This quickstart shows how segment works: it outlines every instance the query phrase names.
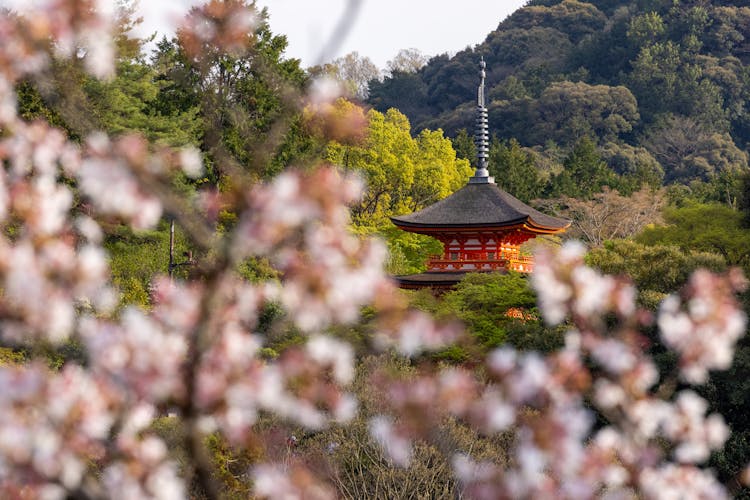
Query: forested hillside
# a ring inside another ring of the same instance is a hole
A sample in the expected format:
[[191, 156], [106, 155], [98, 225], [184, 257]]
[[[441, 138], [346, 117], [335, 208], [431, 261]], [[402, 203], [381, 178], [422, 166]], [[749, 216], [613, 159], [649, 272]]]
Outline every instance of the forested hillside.
[[415, 128], [442, 128], [453, 137], [463, 128], [471, 129], [476, 92], [478, 59], [483, 56], [488, 66], [488, 102], [491, 129], [501, 139], [513, 138], [538, 153], [538, 168], [559, 165], [560, 151], [568, 152], [584, 138], [592, 140], [613, 172], [661, 177], [664, 183], [688, 183], [695, 180], [708, 181], [722, 175], [747, 169], [747, 149], [750, 142], [750, 112], [747, 101], [750, 94], [750, 2], [649, 0], [625, 1], [532, 0], [505, 20], [480, 45], [458, 52], [455, 56], [438, 55], [416, 72], [394, 72], [382, 81], [371, 81], [369, 102], [379, 110], [397, 107], [410, 118]]

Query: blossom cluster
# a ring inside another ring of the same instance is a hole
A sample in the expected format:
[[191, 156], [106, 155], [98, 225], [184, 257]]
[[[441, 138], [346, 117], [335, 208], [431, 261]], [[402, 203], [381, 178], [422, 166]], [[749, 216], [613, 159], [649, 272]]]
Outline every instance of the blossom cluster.
[[[746, 287], [745, 279], [735, 270], [728, 279], [722, 279], [702, 269], [693, 275], [681, 301], [677, 295], [670, 296], [662, 304], [659, 312], [658, 323], [664, 343], [680, 354], [681, 376], [689, 383], [704, 383], [707, 379], [709, 370], [720, 370], [729, 368], [733, 357], [734, 346], [739, 338], [745, 333], [746, 317], [731, 298], [731, 291], [743, 291]], [[714, 292], [718, 289], [724, 289], [722, 295]]]
[[[674, 392], [668, 374], [660, 374], [647, 352], [648, 341], [638, 330], [649, 318], [636, 310], [634, 288], [626, 279], [602, 275], [583, 264], [583, 248], [576, 244], [565, 244], [556, 257], [551, 252], [538, 255], [533, 281], [546, 319], [551, 323], [570, 321], [564, 349], [545, 357], [535, 353], [521, 353], [505, 346], [486, 356], [486, 378], [479, 379], [477, 373], [455, 368], [410, 379], [375, 382], [386, 388], [388, 415], [373, 418], [371, 426], [374, 437], [397, 464], [408, 464], [414, 439], [440, 440], [435, 434], [446, 417], [458, 418], [483, 435], [511, 433], [514, 441], [510, 464], [476, 462], [468, 453], [454, 452], [453, 467], [466, 495], [473, 498], [588, 498], [603, 495], [614, 498], [645, 497], [725, 498], [728, 494], [710, 473], [700, 467], [728, 438], [729, 430], [720, 414], [707, 414], [708, 403], [690, 388]], [[739, 332], [747, 324], [734, 295], [744, 282], [735, 270], [723, 277], [701, 272], [697, 273], [684, 292], [686, 299], [698, 312], [696, 321], [682, 321], [679, 327], [668, 325], [685, 340], [685, 347], [676, 346], [678, 353], [702, 353], [685, 359], [679, 372], [687, 381], [686, 371], [699, 363], [703, 371], [722, 367], [711, 353], [725, 349], [730, 359]], [[662, 307], [669, 310], [671, 298]], [[594, 426], [596, 419], [607, 424]]]

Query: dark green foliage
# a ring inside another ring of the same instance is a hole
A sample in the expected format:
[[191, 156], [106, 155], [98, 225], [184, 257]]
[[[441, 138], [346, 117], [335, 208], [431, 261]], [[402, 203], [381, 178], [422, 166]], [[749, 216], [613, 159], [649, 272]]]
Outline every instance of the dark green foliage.
[[564, 195], [576, 198], [589, 199], [596, 193], [600, 192], [605, 185], [617, 189], [617, 180], [615, 175], [601, 158], [593, 142], [585, 136], [576, 145], [563, 162], [563, 170], [558, 174], [551, 177], [545, 193], [552, 197], [558, 197]]
[[[438, 313], [445, 316], [455, 315], [466, 324], [469, 331], [484, 349], [494, 348], [506, 343], [521, 349], [533, 349], [548, 352], [560, 347], [562, 343], [561, 332], [546, 328], [538, 318], [536, 307], [536, 297], [525, 276], [515, 273], [504, 274], [488, 273], [474, 273], [469, 275], [457, 285], [456, 289], [446, 294], [437, 306]], [[527, 319], [519, 319], [508, 316], [509, 309], [522, 310]], [[460, 352], [453, 352], [451, 356], [460, 357]]]
[[668, 196], [671, 204], [678, 207], [698, 203], [714, 203], [723, 204], [730, 208], [742, 210], [744, 196], [743, 187], [744, 180], [748, 174], [741, 171], [725, 171], [713, 176], [708, 181], [694, 180], [687, 184], [673, 184], [667, 187]]
[[593, 81], [611, 83], [621, 83], [621, 76], [630, 70], [629, 61], [633, 60], [638, 53], [639, 48], [628, 35], [630, 28], [631, 15], [620, 13], [611, 16], [608, 21], [609, 29], [596, 32], [576, 45], [575, 49], [572, 53], [569, 62], [570, 67], [585, 67], [589, 72]]
[[489, 166], [490, 172], [499, 186], [517, 198], [527, 203], [539, 197], [544, 186], [541, 180], [532, 155], [521, 147], [517, 140], [513, 139], [501, 142], [494, 137], [490, 147]]
[[197, 106], [173, 107], [163, 106], [159, 97], [160, 89], [169, 83], [159, 78], [155, 66], [148, 63], [142, 50], [145, 41], [134, 37], [133, 30], [141, 21], [135, 17], [135, 7], [132, 2], [118, 2], [117, 10], [115, 45], [117, 53], [114, 78], [108, 81], [99, 80], [87, 74], [78, 62], [65, 62], [53, 59], [48, 78], [22, 82], [18, 87], [18, 103], [21, 116], [26, 119], [44, 119], [54, 126], [62, 128], [73, 139], [77, 140], [97, 130], [103, 130], [112, 135], [135, 133], [142, 135], [151, 141], [172, 146], [196, 144], [201, 133]]
[[[574, 46], [567, 35], [554, 28], [535, 26], [530, 28], [512, 28], [505, 30], [500, 30], [490, 33], [484, 43], [480, 45], [480, 51], [485, 54], [491, 78], [499, 80], [505, 75], [517, 68], [521, 68], [526, 71], [549, 75], [558, 74], [565, 69], [566, 61], [572, 51]], [[504, 50], [492, 50], [496, 47], [502, 47]]]
[[[260, 25], [238, 56], [216, 55], [215, 51], [209, 51], [199, 59], [189, 57], [179, 42], [179, 37], [160, 41], [152, 58], [152, 65], [161, 84], [158, 99], [163, 112], [176, 113], [198, 108], [202, 133], [199, 142], [201, 149], [208, 155], [211, 168], [209, 178], [215, 184], [220, 185], [226, 169], [223, 164], [234, 164], [261, 177], [273, 175], [299, 157], [307, 155], [314, 144], [298, 125], [297, 103], [286, 100], [287, 89], [301, 90], [308, 80], [297, 59], [285, 59], [284, 54], [287, 44], [286, 36], [272, 34], [267, 21], [267, 13], [263, 10], [259, 15]], [[287, 135], [278, 143], [269, 137], [271, 124], [284, 119], [293, 125]]]
[[618, 188], [621, 194], [626, 195], [630, 194], [644, 185], [654, 188], [661, 186], [664, 178], [664, 172], [662, 167], [656, 159], [643, 147], [634, 147], [626, 144], [606, 143], [599, 151], [603, 159], [611, 170], [620, 176]]
[[747, 228], [750, 227], [750, 173], [745, 173], [739, 180], [739, 208], [743, 216], [743, 226]]
[[169, 108], [159, 106], [159, 86], [154, 69], [148, 65], [137, 60], [122, 61], [118, 64], [116, 76], [110, 83], [94, 79], [87, 79], [84, 88], [97, 121], [102, 124], [107, 132], [113, 135], [125, 133], [140, 133], [150, 141], [173, 146], [196, 144], [201, 133], [201, 125], [198, 116], [198, 106], [185, 109]]
[[473, 137], [468, 132], [465, 128], [458, 131], [455, 137], [451, 139], [457, 158], [467, 159], [470, 163], [474, 164], [475, 162], [477, 152]]
[[[746, 430], [740, 431], [734, 430], [730, 435], [723, 449], [713, 454], [709, 463], [710, 466], [716, 470], [718, 480], [722, 483], [727, 485], [730, 493], [735, 500], [746, 500], [750, 499], [750, 490], [747, 486], [742, 487], [738, 479], [745, 468], [743, 464], [750, 462], [750, 431]], [[748, 414], [744, 412], [744, 418]]]
[[706, 181], [725, 173], [744, 172], [748, 170], [747, 153], [737, 147], [729, 134], [714, 132], [705, 124], [689, 117], [670, 115], [665, 115], [646, 131], [646, 135], [641, 142], [662, 165], [665, 175], [665, 181], [669, 183], [678, 182], [687, 183], [693, 180], [701, 180]]
[[635, 97], [627, 88], [622, 86], [614, 87], [603, 85], [592, 86], [582, 82], [560, 82], [549, 85], [531, 106], [531, 120], [538, 125], [525, 135], [530, 143], [540, 144], [550, 140], [563, 144], [574, 144], [586, 136], [605, 140], [616, 140], [620, 135], [630, 132], [639, 118], [638, 108]]
[[712, 372], [709, 383], [701, 389], [701, 393], [711, 404], [710, 410], [721, 413], [732, 430], [729, 438], [722, 450], [712, 455], [710, 463], [717, 471], [718, 478], [732, 489], [735, 498], [750, 498], [750, 488], [741, 488], [736, 480], [750, 460], [750, 428], [747, 417], [750, 410], [750, 339], [747, 335], [738, 342], [733, 363], [728, 371]]
[[[727, 267], [724, 258], [719, 255], [691, 250], [685, 237], [686, 247], [682, 250], [675, 246], [648, 246], [630, 241], [619, 241], [609, 242], [602, 248], [591, 251], [587, 257], [587, 263], [607, 273], [629, 275], [639, 289], [639, 303], [654, 311], [667, 293], [673, 293], [684, 285], [693, 271], [698, 268], [707, 268], [715, 272], [724, 271]], [[733, 432], [722, 450], [713, 454], [709, 463], [717, 472], [719, 480], [728, 486], [735, 498], [750, 498], [750, 490], [742, 488], [736, 478], [750, 460], [750, 431], [747, 418], [750, 406], [750, 337], [744, 336], [738, 343], [733, 364], [729, 370], [712, 372], [709, 383], [697, 389], [710, 403], [710, 412], [717, 412], [723, 415]], [[649, 350], [662, 374], [673, 373], [677, 357], [662, 346], [655, 328], [647, 332], [652, 344]], [[695, 224], [690, 234], [693, 238], [704, 229]], [[694, 213], [682, 214], [681, 220], [699, 218]], [[719, 216], [718, 225], [728, 229], [726, 218]], [[707, 206], [697, 210], [708, 216]], [[683, 222], [679, 225], [687, 232], [689, 225]], [[701, 247], [700, 240], [695, 247]]]
[[418, 73], [396, 71], [382, 81], [372, 80], [369, 84], [369, 102], [379, 111], [384, 112], [391, 108], [396, 108], [410, 117], [418, 117], [423, 118], [429, 115], [430, 109], [427, 104], [427, 86]]
[[[21, 118], [30, 121], [37, 119], [44, 120], [54, 126], [65, 129], [66, 127], [64, 120], [54, 109], [47, 105], [36, 87], [31, 82], [23, 82], [17, 86], [16, 90], [18, 102], [18, 113]], [[68, 133], [72, 132], [68, 130]]]
[[[728, 170], [748, 170], [745, 149], [750, 141], [750, 40], [750, 7], [743, 3], [721, 1], [675, 2], [668, 0], [590, 0], [540, 0], [531, 2], [500, 23], [481, 44], [450, 57], [446, 55], [433, 58], [419, 72], [385, 78], [369, 101], [381, 110], [394, 104], [407, 114], [416, 128], [441, 128], [451, 135], [472, 127], [479, 54], [488, 62], [487, 95], [491, 130], [501, 138], [516, 137], [524, 147], [543, 148], [552, 141], [568, 152], [584, 137], [589, 137], [597, 146], [611, 150], [601, 152], [611, 167], [624, 177], [617, 189], [629, 193], [643, 183], [657, 184], [663, 170], [665, 183], [712, 182], [712, 178]], [[646, 161], [634, 160], [636, 155], [644, 159], [643, 148], [652, 156]], [[624, 155], [612, 154], [613, 146], [625, 151]]]
[[[470, 342], [452, 346], [436, 354], [435, 359], [456, 363], [460, 363], [480, 357], [489, 349], [502, 345], [515, 339], [523, 342], [529, 340], [526, 334], [539, 326], [536, 316], [536, 297], [526, 278], [518, 273], [505, 274], [495, 273], [470, 273], [454, 289], [438, 297], [427, 289], [403, 292], [408, 296], [411, 305], [440, 319], [449, 321], [457, 318], [463, 322], [471, 336]], [[528, 314], [530, 326], [526, 326], [523, 321], [509, 317], [507, 313], [510, 308], [516, 308]], [[544, 341], [544, 334], [538, 340]], [[534, 334], [543, 334], [538, 331]]]
[[515, 12], [508, 20], [510, 24], [522, 29], [529, 29], [536, 26], [542, 26], [556, 29], [568, 35], [574, 43], [579, 41], [585, 36], [600, 31], [606, 23], [606, 16], [593, 5], [587, 2], [580, 2], [576, 0], [563, 0], [557, 3], [545, 2], [546, 5], [530, 5]]
[[156, 109], [159, 113], [167, 115], [186, 112], [196, 107], [200, 99], [200, 91], [198, 74], [189, 70], [184, 53], [176, 42], [163, 37], [156, 45], [151, 57], [151, 65], [156, 73], [156, 81], [159, 85], [159, 95], [155, 103]]

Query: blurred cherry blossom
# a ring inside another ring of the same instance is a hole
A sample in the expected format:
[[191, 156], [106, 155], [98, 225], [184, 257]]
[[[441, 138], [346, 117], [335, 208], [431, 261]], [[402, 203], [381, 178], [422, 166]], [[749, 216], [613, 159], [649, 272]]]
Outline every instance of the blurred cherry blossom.
[[[193, 482], [212, 498], [211, 471], [200, 448], [212, 432], [236, 447], [249, 446], [264, 414], [313, 432], [356, 419], [361, 407], [356, 395], [358, 353], [340, 331], [359, 323], [366, 306], [373, 317], [365, 349], [408, 357], [409, 377], [378, 369], [368, 381], [382, 402], [368, 418], [370, 434], [395, 465], [408, 466], [417, 440], [440, 442], [440, 425], [451, 418], [480, 436], [506, 435], [510, 441], [508, 464], [477, 460], [468, 453], [445, 449], [464, 494], [472, 498], [725, 498], [727, 493], [703, 463], [726, 442], [729, 431], [721, 415], [708, 414], [708, 403], [688, 387], [677, 390], [669, 374], [660, 374], [647, 352], [642, 327], [649, 326], [637, 309], [635, 289], [628, 279], [604, 275], [584, 265], [584, 247], [572, 243], [538, 256], [532, 280], [544, 320], [568, 328], [565, 348], [547, 355], [499, 347], [469, 368], [422, 363], [424, 355], [465, 339], [460, 325], [439, 323], [426, 314], [409, 310], [383, 268], [387, 250], [382, 242], [357, 236], [349, 230], [349, 208], [365, 189], [360, 178], [327, 166], [307, 171], [288, 170], [263, 184], [237, 176], [236, 225], [222, 232], [213, 225], [223, 193], [210, 193], [184, 200], [170, 188], [170, 176], [178, 171], [199, 175], [203, 162], [198, 150], [159, 148], [132, 134], [113, 139], [98, 131], [77, 144], [46, 123], [19, 119], [14, 88], [21, 78], [40, 77], [53, 57], [83, 57], [85, 68], [96, 78], [113, 75], [111, 14], [94, 2], [57, 0], [27, 19], [0, 15], [0, 160], [0, 224], [14, 229], [0, 234], [0, 340], [11, 347], [78, 342], [85, 354], [55, 371], [37, 360], [0, 368], [0, 495], [10, 498], [184, 498]], [[700, 270], [681, 293], [666, 298], [656, 320], [663, 343], [679, 355], [679, 378], [687, 384], [705, 383], [710, 371], [728, 368], [747, 321], [734, 295], [746, 285], [736, 270], [720, 277]], [[165, 213], [183, 219], [187, 237], [207, 255], [193, 280], [154, 279], [149, 308], [117, 307], [100, 223], [117, 221], [134, 229], [154, 228]], [[211, 50], [237, 55], [252, 37], [257, 20], [242, 2], [213, 2], [193, 10], [178, 35], [196, 61]], [[299, 459], [275, 464], [271, 452], [247, 470], [259, 498], [332, 498], [337, 493]], [[298, 105], [324, 134], [361, 136], [361, 109], [336, 110], [334, 93], [320, 83]], [[266, 307], [280, 308], [279, 328], [299, 336], [297, 343], [269, 356], [260, 323]], [[168, 446], [151, 428], [157, 418], [172, 418], [184, 427], [185, 463], [176, 464]], [[279, 277], [251, 283], [238, 277], [236, 267], [250, 258], [267, 259]]]

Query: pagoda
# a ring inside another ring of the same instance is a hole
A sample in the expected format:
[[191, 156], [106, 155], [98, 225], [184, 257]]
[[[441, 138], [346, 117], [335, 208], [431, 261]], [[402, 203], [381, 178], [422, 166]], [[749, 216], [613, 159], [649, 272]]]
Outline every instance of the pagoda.
[[530, 207], [497, 186], [488, 171], [489, 136], [488, 127], [488, 113], [485, 104], [485, 63], [482, 58], [479, 84], [475, 142], [477, 149], [477, 163], [475, 173], [464, 187], [446, 198], [419, 211], [401, 216], [391, 217], [392, 222], [402, 230], [434, 237], [443, 244], [443, 254], [431, 258], [424, 273], [395, 277], [400, 287], [410, 289], [422, 288], [445, 289], [451, 288], [470, 272], [506, 272], [510, 270], [525, 273], [533, 273], [533, 257], [521, 255], [520, 246], [526, 241], [539, 235], [557, 234], [566, 230], [570, 225], [570, 221], [546, 215]]

